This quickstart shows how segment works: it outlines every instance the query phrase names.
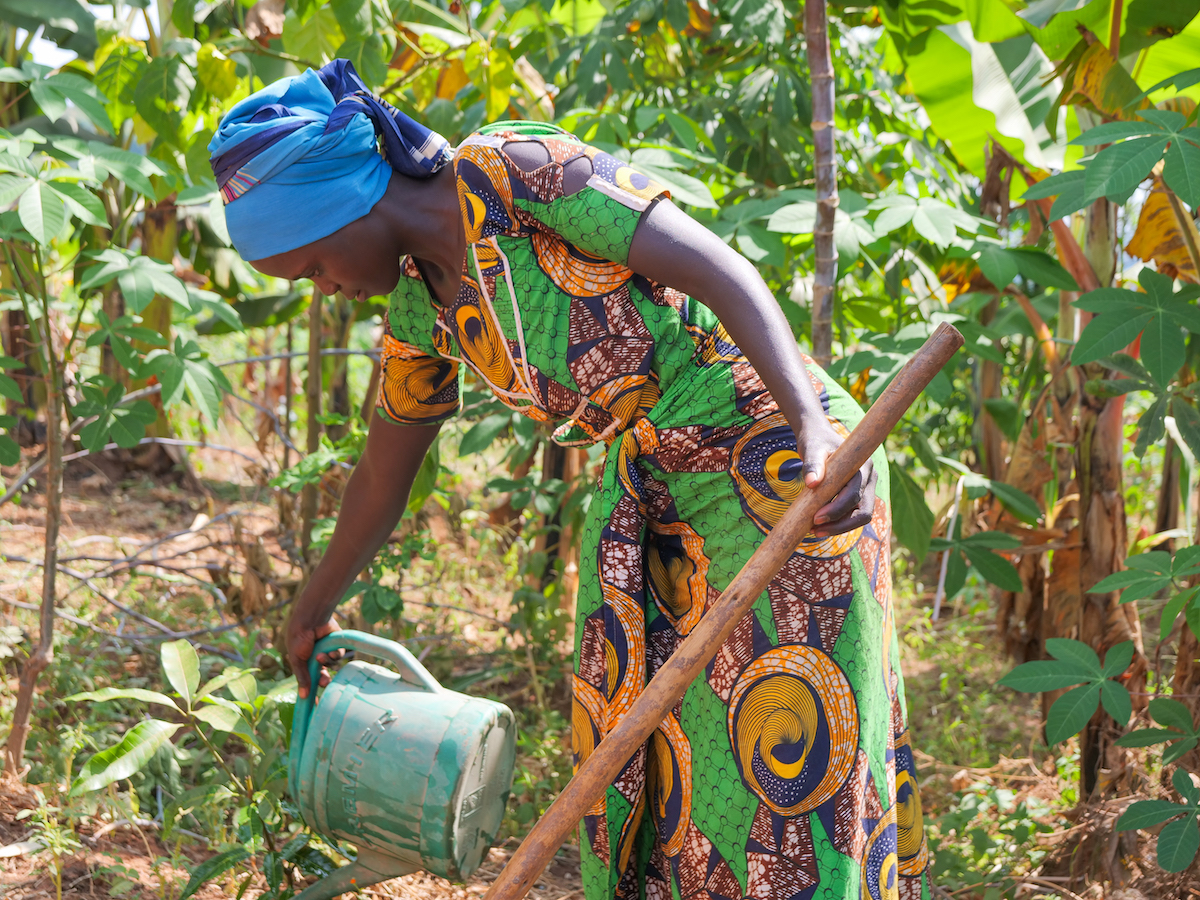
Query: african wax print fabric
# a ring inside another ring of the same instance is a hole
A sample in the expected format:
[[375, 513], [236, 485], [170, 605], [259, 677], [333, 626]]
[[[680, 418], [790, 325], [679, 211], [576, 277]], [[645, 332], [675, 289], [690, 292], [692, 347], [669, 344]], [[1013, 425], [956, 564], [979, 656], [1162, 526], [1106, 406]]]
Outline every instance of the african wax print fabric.
[[[459, 397], [456, 366], [468, 366], [511, 408], [554, 425], [560, 443], [607, 442], [605, 464], [583, 534], [571, 734], [576, 763], [584, 762], [804, 488], [794, 435], [756, 372], [709, 308], [634, 273], [626, 265], [636, 222], [663, 189], [613, 157], [566, 137], [501, 133], [471, 137], [453, 161], [469, 244], [460, 292], [449, 307], [436, 303], [411, 265], [391, 299], [380, 401], [382, 411], [397, 422], [434, 422], [453, 414]], [[928, 896], [926, 848], [892, 615], [886, 458], [876, 457], [878, 504], [871, 524], [843, 536], [805, 539], [681, 701], [586, 816], [579, 833], [586, 900], [851, 900], [913, 900]], [[845, 433], [862, 415], [852, 398], [808, 360], [811, 380], [835, 429]], [[505, 142], [538, 139], [552, 161], [528, 173], [509, 160]], [[594, 174], [577, 194], [563, 194], [563, 166], [588, 156]]]

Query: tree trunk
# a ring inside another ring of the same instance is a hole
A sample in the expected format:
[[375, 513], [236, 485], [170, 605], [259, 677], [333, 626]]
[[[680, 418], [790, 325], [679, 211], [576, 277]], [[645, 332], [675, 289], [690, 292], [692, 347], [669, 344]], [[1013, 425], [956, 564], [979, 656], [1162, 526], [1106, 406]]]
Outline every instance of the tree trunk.
[[[1172, 438], [1168, 434], [1164, 448], [1164, 458], [1162, 479], [1157, 499], [1155, 526], [1155, 535], [1179, 527], [1180, 498], [1181, 492], [1180, 471], [1181, 457]], [[1159, 544], [1155, 549], [1173, 550], [1174, 542], [1169, 539]]]
[[832, 353], [832, 324], [834, 297], [838, 266], [837, 248], [834, 239], [834, 225], [838, 203], [834, 124], [834, 87], [825, 0], [805, 0], [805, 36], [812, 83], [812, 122], [817, 200], [817, 215], [813, 233], [815, 263], [812, 308], [812, 335], [813, 359], [822, 367], [829, 367]]
[[[331, 363], [332, 370], [328, 391], [329, 399], [328, 412], [349, 418], [352, 413], [348, 369], [349, 357], [344, 355], [332, 356]], [[334, 332], [332, 347], [343, 349], [347, 347], [352, 326], [356, 316], [356, 303], [340, 293], [331, 299], [330, 308]], [[331, 440], [336, 441], [347, 433], [349, 426], [345, 425], [328, 425], [325, 430]]]
[[[1056, 637], [1074, 638], [1087, 644], [1102, 656], [1115, 644], [1132, 640], [1136, 650], [1131, 669], [1122, 679], [1133, 695], [1135, 710], [1145, 706], [1145, 660], [1136, 603], [1119, 604], [1119, 593], [1094, 594], [1088, 592], [1100, 580], [1121, 569], [1127, 550], [1126, 523], [1122, 480], [1123, 422], [1124, 397], [1102, 399], [1076, 389], [1077, 416], [1073, 458], [1074, 481], [1062, 484], [1062, 491], [1078, 494], [1074, 510], [1063, 509], [1062, 517], [1076, 522], [1066, 535], [1067, 548], [1055, 553], [1048, 583], [1043, 638]], [[1112, 744], [1128, 723], [1115, 723], [1102, 708], [1080, 734], [1082, 800], [1122, 779], [1128, 770], [1128, 753]], [[1109, 201], [1102, 199], [1091, 206], [1084, 215], [1083, 255], [1101, 286], [1108, 286], [1114, 277], [1116, 240], [1115, 211]], [[1082, 380], [1103, 376], [1104, 370], [1097, 364], [1088, 364]], [[1073, 310], [1063, 310], [1064, 324], [1074, 333]], [[1057, 694], [1043, 694], [1044, 707], [1047, 711]], [[1065, 397], [1066, 386], [1056, 386]]]
[[[177, 211], [172, 197], [145, 210], [142, 228], [142, 254], [160, 262], [173, 263], [178, 234]], [[172, 301], [165, 296], [156, 295], [140, 314], [143, 320], [142, 324], [158, 333], [169, 343], [172, 339]], [[158, 419], [147, 428], [147, 434], [162, 437], [171, 437], [170, 424], [161, 406], [161, 398], [156, 395], [151, 399], [159, 413]], [[142, 346], [138, 348], [144, 350], [150, 348]]]
[[[307, 414], [307, 428], [306, 451], [311, 454], [320, 448], [321, 425], [318, 418], [321, 414], [322, 382], [321, 355], [323, 294], [314, 286], [309, 309], [308, 326], [309, 330], [308, 367], [306, 386]], [[319, 485], [307, 483], [301, 491], [301, 546], [302, 556], [307, 562], [310, 550], [312, 525], [319, 507]]]
[[[1001, 384], [1002, 366], [995, 361], [984, 359], [979, 363], [978, 392], [981, 409], [978, 419], [980, 427], [978, 438], [982, 455], [981, 468], [986, 477], [993, 480], [1001, 480], [1005, 473], [1004, 434], [985, 405], [986, 400], [1002, 398]], [[999, 300], [996, 296], [982, 312], [982, 322], [985, 326], [991, 323], [998, 310]]]
[[40, 675], [53, 661], [53, 631], [55, 611], [58, 538], [60, 525], [63, 476], [63, 417], [61, 374], [59, 363], [52, 346], [50, 322], [44, 318], [45, 361], [50, 381], [47, 393], [47, 462], [45, 478], [45, 494], [46, 500], [42, 598], [38, 644], [22, 668], [13, 717], [13, 724], [6, 745], [5, 769], [12, 774], [19, 774], [24, 764], [24, 755], [37, 683]]

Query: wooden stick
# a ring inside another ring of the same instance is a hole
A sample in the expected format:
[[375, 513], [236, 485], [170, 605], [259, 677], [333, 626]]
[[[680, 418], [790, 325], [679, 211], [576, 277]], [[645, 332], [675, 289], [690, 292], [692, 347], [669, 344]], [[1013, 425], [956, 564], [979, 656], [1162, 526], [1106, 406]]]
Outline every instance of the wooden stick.
[[963, 338], [953, 326], [943, 323], [904, 367], [839, 448], [828, 459], [824, 481], [815, 489], [803, 491], [725, 590], [652, 679], [623, 718], [580, 766], [574, 777], [534, 827], [487, 892], [483, 900], [522, 900], [568, 835], [638, 749], [647, 740], [694, 681], [812, 527], [814, 517], [863, 466], [923, 390], [963, 344]]

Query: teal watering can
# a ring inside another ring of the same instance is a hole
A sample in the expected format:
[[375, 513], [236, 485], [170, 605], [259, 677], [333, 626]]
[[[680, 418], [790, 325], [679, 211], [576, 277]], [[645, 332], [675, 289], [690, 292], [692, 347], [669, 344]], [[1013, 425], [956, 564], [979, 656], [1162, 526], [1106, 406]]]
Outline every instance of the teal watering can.
[[[347, 629], [318, 640], [310, 662], [311, 693], [296, 704], [289, 757], [289, 787], [306, 824], [332, 842], [348, 841], [359, 849], [356, 860], [303, 891], [296, 900], [322, 900], [421, 869], [455, 881], [465, 880], [479, 865], [499, 831], [514, 772], [516, 729], [512, 712], [505, 705], [444, 689], [410, 652], [393, 641]], [[348, 662], [336, 674], [316, 704], [317, 654], [350, 648], [393, 664], [398, 672], [358, 660]]]

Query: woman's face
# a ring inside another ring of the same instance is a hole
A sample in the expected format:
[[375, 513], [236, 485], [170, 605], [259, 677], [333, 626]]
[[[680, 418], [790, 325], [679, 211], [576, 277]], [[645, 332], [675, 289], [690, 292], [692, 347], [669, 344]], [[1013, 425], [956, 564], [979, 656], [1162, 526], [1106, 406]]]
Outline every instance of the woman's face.
[[372, 297], [390, 294], [398, 282], [401, 274], [399, 253], [387, 239], [388, 229], [380, 222], [373, 222], [377, 215], [373, 211], [326, 237], [291, 251], [252, 261], [251, 265], [263, 274], [293, 280], [308, 278], [326, 295], [332, 295], [340, 291], [349, 298], [364, 301]]

